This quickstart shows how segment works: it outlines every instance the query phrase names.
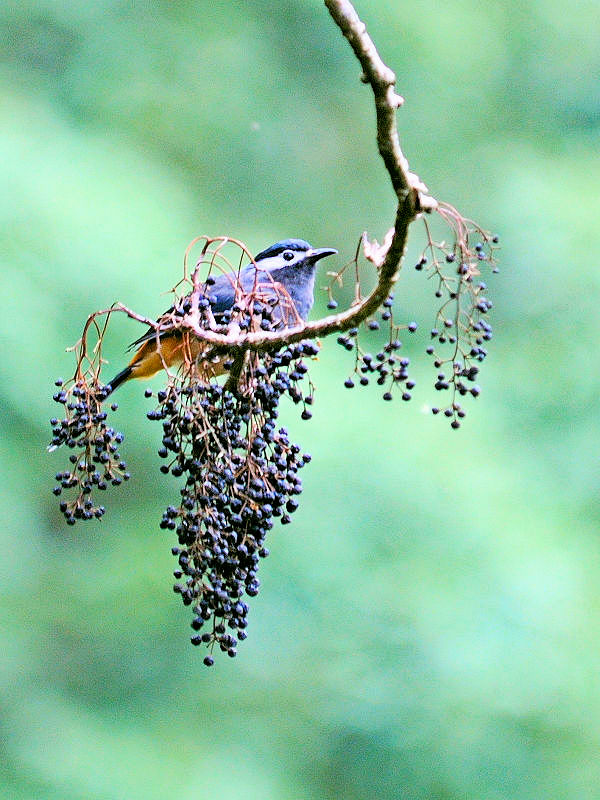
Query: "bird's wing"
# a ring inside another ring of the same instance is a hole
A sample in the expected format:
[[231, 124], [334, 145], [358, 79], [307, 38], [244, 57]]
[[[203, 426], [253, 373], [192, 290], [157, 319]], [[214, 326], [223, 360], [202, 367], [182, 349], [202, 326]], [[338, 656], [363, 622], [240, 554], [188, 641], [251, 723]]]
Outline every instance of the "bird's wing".
[[[239, 278], [236, 273], [228, 273], [218, 276], [211, 286], [203, 285], [203, 293], [211, 302], [211, 310], [216, 322], [220, 323], [220, 316], [232, 307], [235, 301], [235, 294], [236, 286], [239, 281], [244, 289], [248, 279], [247, 272], [255, 272], [250, 264], [241, 271]], [[128, 349], [133, 349], [141, 345], [145, 342], [156, 338], [156, 327], [150, 327], [143, 335], [130, 344]], [[171, 306], [157, 321], [158, 324], [171, 320], [175, 306]], [[170, 335], [172, 326], [167, 326], [160, 333], [160, 338]]]

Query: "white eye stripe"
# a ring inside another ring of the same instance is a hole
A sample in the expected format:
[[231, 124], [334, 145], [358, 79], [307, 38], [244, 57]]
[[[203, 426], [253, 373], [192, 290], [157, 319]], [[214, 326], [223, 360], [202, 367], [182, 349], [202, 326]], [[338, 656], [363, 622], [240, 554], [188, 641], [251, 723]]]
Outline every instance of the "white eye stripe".
[[[303, 253], [299, 252], [293, 254], [294, 257], [288, 261], [283, 259], [283, 253], [269, 258], [261, 259], [257, 264], [257, 269], [264, 271], [270, 271], [274, 269], [279, 269], [284, 266], [288, 266], [299, 260], [299, 257], [302, 257]], [[285, 251], [289, 253], [294, 251]]]

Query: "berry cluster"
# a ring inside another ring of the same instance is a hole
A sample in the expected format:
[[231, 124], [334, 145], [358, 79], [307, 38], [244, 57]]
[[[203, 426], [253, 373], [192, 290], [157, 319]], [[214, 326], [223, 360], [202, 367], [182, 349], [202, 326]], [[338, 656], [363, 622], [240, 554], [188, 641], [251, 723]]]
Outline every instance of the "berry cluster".
[[[193, 611], [191, 643], [195, 645], [206, 644], [212, 652], [215, 645], [233, 658], [239, 641], [246, 638], [248, 606], [243, 595], [254, 597], [259, 591], [258, 567], [260, 558], [268, 556], [265, 539], [276, 518], [286, 525], [297, 507], [302, 485], [298, 472], [311, 458], [290, 441], [286, 429], [277, 425], [279, 400], [286, 394], [296, 403], [312, 403], [312, 393], [305, 397], [297, 384], [308, 371], [302, 357], [313, 357], [318, 351], [316, 344], [307, 341], [289, 347], [275, 354], [251, 354], [238, 390], [234, 392], [213, 382], [198, 382], [187, 375], [171, 380], [166, 390], [159, 392], [157, 408], [147, 414], [150, 419], [162, 422], [163, 434], [159, 456], [166, 461], [160, 471], [184, 478], [179, 501], [165, 510], [159, 527], [175, 531], [180, 545], [171, 549], [177, 560], [174, 590]], [[204, 664], [213, 665], [213, 655], [206, 655]]]
[[[201, 286], [194, 277], [193, 294], [179, 299], [151, 331], [182, 329], [184, 362], [158, 395], [158, 406], [147, 414], [150, 419], [162, 421], [161, 473], [183, 478], [179, 499], [165, 510], [159, 527], [176, 532], [179, 544], [171, 549], [177, 560], [175, 591], [194, 611], [192, 645], [206, 644], [210, 651], [203, 663], [212, 666], [214, 646], [235, 657], [238, 643], [246, 638], [248, 599], [259, 593], [258, 563], [269, 554], [264, 540], [278, 518], [282, 524], [290, 523], [303, 487], [298, 473], [311, 459], [290, 441], [286, 428], [277, 425], [280, 400], [285, 396], [301, 407], [301, 419], [310, 420], [314, 388], [307, 376], [307, 361], [318, 354], [319, 346], [308, 340], [275, 351], [225, 350], [210, 346], [200, 347], [192, 332], [196, 324], [227, 334], [233, 328], [243, 331], [276, 330], [298, 318], [287, 294], [280, 294], [276, 284], [259, 285], [249, 294], [236, 290], [236, 300], [230, 309], [221, 312], [210, 292], [215, 280], [210, 276]], [[75, 490], [75, 498], [59, 505], [70, 525], [81, 519], [102, 518], [105, 508], [94, 503], [91, 493], [130, 478], [118, 449], [124, 437], [106, 424], [108, 415], [101, 405], [110, 391], [98, 384], [104, 330], [93, 315], [88, 319], [79, 348], [77, 378], [65, 387], [59, 379], [54, 399], [66, 408], [64, 419], [53, 418], [51, 451], [63, 445], [74, 451], [69, 458], [70, 468], [57, 474], [56, 496], [66, 489]], [[98, 332], [98, 344], [91, 350], [85, 336], [89, 328]], [[216, 375], [230, 373], [224, 385], [217, 382]]]
[[415, 267], [416, 271], [424, 271], [435, 283], [435, 297], [442, 302], [437, 312], [435, 324], [430, 333], [432, 342], [425, 351], [432, 357], [437, 372], [434, 387], [438, 392], [450, 392], [450, 399], [445, 405], [432, 407], [433, 415], [441, 413], [450, 420], [451, 427], [457, 429], [466, 412], [457, 398], [467, 396], [478, 397], [481, 391], [476, 382], [480, 364], [487, 356], [486, 344], [492, 337], [492, 328], [486, 317], [493, 305], [486, 295], [487, 284], [479, 278], [482, 267], [487, 265], [493, 273], [498, 271], [495, 260], [499, 237], [491, 236], [469, 220], [464, 220], [451, 206], [442, 206], [440, 213], [454, 232], [453, 242], [435, 242], [425, 219], [428, 242]]
[[[394, 398], [393, 391], [399, 391], [403, 401], [411, 400], [411, 392], [416, 382], [409, 377], [408, 370], [410, 359], [399, 354], [403, 344], [399, 338], [400, 331], [407, 330], [413, 333], [417, 328], [417, 324], [413, 322], [403, 326], [395, 325], [393, 317], [393, 303], [394, 297], [391, 292], [382, 305], [380, 313], [381, 321], [386, 325], [387, 341], [375, 355], [364, 351], [359, 342], [359, 328], [353, 328], [337, 337], [337, 343], [346, 350], [355, 354], [353, 376], [349, 376], [344, 383], [345, 388], [352, 389], [355, 385], [368, 386], [372, 378], [378, 386], [383, 387], [383, 400], [390, 401]], [[370, 331], [378, 331], [380, 327], [380, 320], [373, 318], [366, 321], [365, 326]]]
[[[452, 231], [452, 243], [434, 241], [429, 222], [424, 218], [427, 237], [427, 244], [415, 268], [434, 280], [436, 298], [442, 300], [431, 335], [433, 342], [425, 351], [433, 357], [437, 375], [434, 385], [437, 391], [450, 391], [451, 397], [445, 407], [433, 406], [432, 412], [449, 418], [452, 428], [458, 428], [466, 412], [457, 400], [467, 395], [477, 397], [481, 390], [475, 382], [479, 371], [479, 365], [487, 355], [486, 344], [492, 337], [492, 328], [486, 317], [493, 305], [486, 295], [487, 285], [478, 277], [484, 265], [494, 272], [498, 271], [495, 258], [499, 238], [485, 232], [475, 223], [462, 217], [452, 206], [441, 203], [437, 210], [446, 227]], [[393, 313], [394, 297], [391, 292], [383, 302], [378, 315], [338, 336], [337, 343], [346, 350], [355, 354], [354, 371], [343, 383], [347, 389], [370, 384], [372, 378], [383, 390], [383, 400], [393, 400], [395, 389], [404, 401], [410, 400], [415, 383], [408, 375], [409, 359], [400, 355], [402, 344], [399, 336], [402, 331], [416, 332], [418, 324], [395, 325]], [[360, 244], [353, 259], [336, 272], [327, 273], [331, 279], [325, 288], [328, 295], [327, 309], [334, 310], [339, 306], [333, 295], [334, 285], [342, 286], [344, 274], [353, 266], [355, 303], [361, 303], [362, 295], [358, 262]], [[378, 331], [384, 325], [386, 332], [386, 342], [374, 356], [362, 349], [359, 343], [359, 329], [364, 327], [371, 331]], [[377, 249], [363, 237], [362, 246], [369, 261]]]
[[[355, 355], [353, 373], [343, 382], [346, 388], [351, 389], [358, 385], [364, 387], [373, 382], [382, 389], [382, 396], [385, 401], [391, 401], [397, 393], [405, 401], [410, 401], [415, 382], [408, 374], [410, 359], [399, 354], [403, 344], [400, 338], [401, 333], [407, 331], [413, 334], [417, 329], [417, 322], [400, 325], [394, 322], [394, 295], [391, 291], [383, 301], [377, 314], [355, 327], [351, 328], [337, 337], [337, 344]], [[354, 258], [349, 261], [338, 271], [328, 273], [330, 280], [325, 288], [328, 296], [327, 309], [334, 310], [339, 306], [333, 294], [334, 285], [340, 287], [344, 285], [345, 272], [354, 271], [354, 302], [359, 303], [362, 299], [362, 293], [359, 266], [359, 257], [362, 248], [370, 261], [374, 263], [367, 253], [373, 251], [373, 246], [363, 234], [355, 252]], [[360, 343], [360, 333], [363, 329], [372, 332], [383, 330], [385, 337], [384, 342], [375, 355], [364, 350]]]
[[[175, 335], [182, 336], [183, 365], [169, 379], [148, 419], [162, 422], [161, 473], [183, 479], [178, 499], [163, 512], [160, 528], [175, 532], [179, 543], [171, 549], [177, 560], [174, 590], [193, 611], [191, 644], [208, 646], [204, 664], [212, 666], [215, 647], [234, 658], [239, 642], [247, 638], [248, 598], [259, 593], [259, 560], [267, 556], [266, 538], [276, 519], [288, 525], [303, 487], [298, 472], [311, 460], [277, 423], [281, 398], [286, 397], [301, 408], [301, 418], [311, 419], [314, 390], [306, 362], [320, 350], [312, 340], [275, 349], [252, 350], [241, 341], [226, 346], [201, 343], [197, 328], [208, 328], [218, 333], [275, 331], [294, 324], [299, 319], [289, 295], [270, 282], [257, 283], [250, 292], [236, 285], [233, 306], [223, 311], [211, 292], [216, 280], [210, 276], [201, 284], [198, 277], [199, 262], [193, 275], [190, 294], [177, 298], [171, 309], [154, 324], [119, 304], [89, 316], [79, 344], [76, 378], [65, 385], [58, 379], [54, 400], [64, 408], [63, 419], [53, 418], [51, 450], [64, 446], [71, 451], [68, 469], [56, 474], [55, 496], [72, 490], [72, 500], [60, 499], [60, 508], [70, 526], [80, 519], [101, 519], [105, 507], [95, 504], [91, 494], [130, 478], [119, 452], [124, 436], [107, 425], [108, 413], [101, 407], [111, 390], [99, 386], [102, 342], [108, 319], [116, 308], [151, 328], [138, 342]], [[444, 407], [431, 409], [449, 418], [456, 429], [465, 413], [457, 398], [468, 394], [476, 398], [481, 391], [475, 382], [493, 332], [486, 316], [491, 308], [479, 267], [486, 264], [496, 271], [494, 254], [498, 240], [462, 218], [452, 207], [441, 205], [438, 211], [455, 233], [452, 245], [432, 240], [427, 221], [428, 244], [415, 267], [435, 280], [435, 296], [442, 301], [427, 349], [437, 369], [436, 390], [452, 392], [451, 401]], [[397, 325], [393, 317], [394, 294], [387, 295], [378, 313], [360, 324], [370, 332], [384, 329], [384, 343], [375, 355], [364, 351], [359, 342], [359, 326], [338, 335], [337, 343], [355, 356], [353, 373], [344, 381], [347, 388], [377, 384], [387, 402], [397, 394], [407, 402], [415, 383], [408, 374], [409, 360], [401, 355], [403, 331], [415, 332], [417, 324]], [[331, 288], [350, 264], [355, 266], [355, 303], [361, 302], [357, 247], [355, 258], [336, 274], [328, 288], [328, 309], [337, 307]], [[87, 342], [88, 331], [96, 331], [99, 337], [93, 349]], [[209, 268], [217, 264], [215, 250]], [[96, 319], [106, 314], [104, 327]], [[216, 379], [228, 372], [223, 384]]]
[[[120, 457], [119, 449], [124, 437], [105, 423], [109, 414], [101, 408], [102, 390], [92, 393], [87, 385], [82, 381], [65, 386], [59, 378], [55, 383], [60, 388], [53, 396], [54, 401], [63, 406], [64, 416], [61, 420], [55, 417], [50, 420], [53, 437], [48, 449], [52, 451], [63, 445], [74, 452], [69, 457], [70, 468], [56, 474], [57, 485], [53, 489], [54, 496], [61, 496], [64, 490], [74, 490], [72, 500], [60, 500], [60, 509], [69, 525], [74, 525], [76, 521], [102, 517], [105, 511], [104, 506], [96, 504], [92, 496], [93, 490], [104, 491], [110, 485], [116, 486], [129, 479], [125, 463]], [[114, 402], [111, 406], [112, 412], [118, 408]]]

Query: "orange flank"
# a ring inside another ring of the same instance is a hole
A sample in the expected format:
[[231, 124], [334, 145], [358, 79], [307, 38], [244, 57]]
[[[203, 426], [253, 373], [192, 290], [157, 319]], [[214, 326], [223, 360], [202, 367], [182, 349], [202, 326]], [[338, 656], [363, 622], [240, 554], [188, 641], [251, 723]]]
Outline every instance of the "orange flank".
[[[159, 349], [155, 338], [144, 342], [132, 358], [129, 365], [132, 371], [130, 378], [147, 378], [152, 376], [163, 369], [181, 364], [184, 360], [191, 362], [197, 360], [205, 346], [194, 337], [178, 335], [171, 335], [161, 337]], [[225, 371], [222, 366], [222, 358], [211, 362], [203, 363], [207, 376], [213, 376], [222, 375]]]

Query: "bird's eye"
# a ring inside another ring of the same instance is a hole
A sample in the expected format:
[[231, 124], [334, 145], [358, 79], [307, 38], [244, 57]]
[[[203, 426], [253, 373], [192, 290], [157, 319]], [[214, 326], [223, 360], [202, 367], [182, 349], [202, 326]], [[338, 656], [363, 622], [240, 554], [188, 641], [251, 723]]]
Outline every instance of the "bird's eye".
[[289, 250], [285, 250], [282, 254], [283, 259], [287, 261], [291, 261], [294, 257], [294, 253], [293, 252]]

